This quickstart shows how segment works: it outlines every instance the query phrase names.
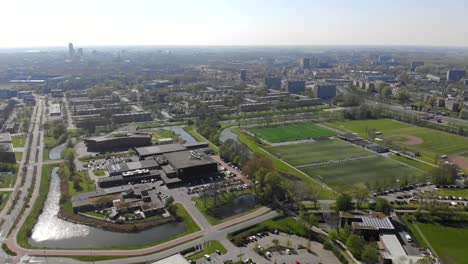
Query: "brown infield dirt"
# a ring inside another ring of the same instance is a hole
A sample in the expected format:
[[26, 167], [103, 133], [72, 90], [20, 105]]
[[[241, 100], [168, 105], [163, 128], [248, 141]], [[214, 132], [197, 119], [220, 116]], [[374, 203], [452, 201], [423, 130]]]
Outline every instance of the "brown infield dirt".
[[424, 140], [418, 137], [411, 135], [404, 134], [400, 135], [397, 135], [406, 138], [406, 141], [401, 142], [402, 144], [409, 145], [416, 145], [421, 144], [425, 141]]
[[465, 152], [460, 153], [456, 154], [448, 155], [448, 160], [453, 163], [457, 165], [459, 167], [463, 169], [468, 169], [468, 158], [462, 155], [468, 153], [468, 151]]

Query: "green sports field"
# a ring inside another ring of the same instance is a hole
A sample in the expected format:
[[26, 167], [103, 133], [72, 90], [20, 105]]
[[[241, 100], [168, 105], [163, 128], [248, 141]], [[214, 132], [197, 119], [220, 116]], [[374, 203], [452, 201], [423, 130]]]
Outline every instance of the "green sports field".
[[299, 140], [314, 138], [322, 137], [326, 137], [336, 135], [334, 131], [324, 128], [314, 124], [303, 124], [299, 125], [290, 125], [275, 127], [256, 128], [250, 129], [251, 132], [264, 139], [272, 143]]
[[[419, 127], [404, 123], [388, 119], [378, 119], [374, 120], [357, 120], [340, 122], [328, 123], [332, 126], [347, 132], [356, 132], [362, 137], [367, 138], [367, 129], [375, 129], [382, 132], [382, 134], [377, 136], [386, 140], [390, 140], [394, 143], [406, 148], [416, 150], [420, 152], [423, 160], [430, 162], [434, 162], [436, 155], [447, 155], [460, 153], [468, 151], [468, 138], [439, 131], [427, 128]], [[410, 142], [412, 138], [414, 142]]]
[[285, 161], [291, 165], [296, 166], [330, 161], [333, 160], [341, 160], [349, 158], [368, 156], [376, 154], [340, 140], [329, 140], [325, 141], [320, 141], [302, 144], [294, 144], [265, 148], [277, 157]]
[[434, 223], [425, 223], [417, 222], [417, 223], [409, 225], [419, 242], [425, 244], [424, 240], [415, 227], [416, 225], [432, 247], [436, 252], [436, 253], [441, 259], [442, 263], [453, 264], [468, 264], [468, 255], [466, 239], [468, 236], [468, 226], [462, 227], [447, 226]]
[[338, 163], [333, 163], [325, 165], [300, 167], [299, 169], [310, 176], [318, 178], [334, 189], [344, 191], [348, 190], [351, 185], [358, 183], [367, 183], [374, 191], [379, 187], [386, 189], [394, 187], [396, 180], [412, 182], [425, 179], [426, 173], [393, 160], [379, 156], [369, 158]]

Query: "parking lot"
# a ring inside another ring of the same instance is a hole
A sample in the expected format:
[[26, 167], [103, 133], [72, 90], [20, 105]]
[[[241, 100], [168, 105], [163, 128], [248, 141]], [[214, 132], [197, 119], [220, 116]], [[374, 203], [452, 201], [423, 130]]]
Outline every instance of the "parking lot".
[[454, 196], [443, 196], [433, 195], [435, 190], [436, 191], [440, 188], [461, 189], [463, 186], [450, 185], [446, 186], [438, 186], [431, 184], [417, 184], [415, 185], [411, 185], [397, 189], [392, 189], [379, 193], [375, 193], [371, 195], [374, 198], [381, 197], [386, 199], [393, 204], [403, 205], [411, 203], [411, 201], [417, 202], [421, 196], [426, 200], [430, 200], [451, 205], [452, 206], [468, 206], [468, 197]]
[[[263, 232], [254, 236], [256, 237], [244, 247], [238, 248], [231, 244], [230, 245], [226, 254], [222, 255], [215, 253], [210, 254], [210, 260], [204, 257], [196, 261], [196, 263], [233, 263], [240, 260], [245, 263], [263, 263], [308, 264], [325, 263], [336, 264], [340, 263], [339, 261], [331, 251], [324, 250], [322, 244], [313, 241], [309, 241], [304, 238], [279, 232], [275, 233]], [[277, 240], [282, 249], [278, 251], [272, 250], [274, 240]], [[304, 248], [310, 246], [309, 249]]]

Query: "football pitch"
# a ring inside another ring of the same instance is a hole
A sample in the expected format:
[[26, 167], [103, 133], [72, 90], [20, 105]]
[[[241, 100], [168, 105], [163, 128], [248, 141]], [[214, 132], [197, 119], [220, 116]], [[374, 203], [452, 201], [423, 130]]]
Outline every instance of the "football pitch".
[[366, 183], [374, 190], [380, 187], [386, 189], [395, 187], [397, 181], [407, 181], [410, 183], [419, 181], [425, 179], [426, 173], [414, 168], [384, 157], [378, 156], [362, 159], [316, 166], [300, 167], [300, 170], [312, 177], [318, 178], [333, 188], [342, 191], [349, 190], [350, 186], [357, 183]]
[[367, 183], [372, 189], [383, 188], [393, 188], [396, 184], [397, 180], [412, 182], [420, 181], [426, 177], [427, 173], [413, 167], [406, 165], [394, 160], [386, 158], [346, 142], [338, 140], [328, 140], [302, 144], [294, 144], [265, 148], [269, 152], [313, 178], [319, 179], [337, 191], [343, 191], [357, 183]]
[[377, 155], [354, 145], [338, 140], [329, 140], [325, 141], [320, 141], [302, 144], [294, 144], [265, 148], [277, 157], [283, 160], [291, 165], [296, 166], [325, 162], [335, 160], [341, 160], [358, 157]]
[[308, 139], [312, 138], [327, 137], [332, 136], [337, 134], [333, 131], [314, 124], [302, 124], [300, 125], [289, 125], [276, 127], [254, 128], [250, 129], [251, 132], [269, 142], [274, 143], [289, 141]]
[[388, 119], [378, 119], [374, 120], [357, 120], [340, 122], [328, 123], [332, 126], [347, 132], [357, 132], [361, 137], [368, 138], [367, 130], [372, 129], [382, 132], [378, 137], [387, 140], [391, 140], [393, 144], [396, 144], [404, 148], [415, 150], [421, 153], [422, 159], [428, 162], [434, 162], [436, 156], [441, 155], [453, 155], [457, 156], [458, 160], [468, 159], [468, 158], [463, 156], [464, 152], [468, 152], [468, 138], [427, 128], [419, 127], [404, 123]]

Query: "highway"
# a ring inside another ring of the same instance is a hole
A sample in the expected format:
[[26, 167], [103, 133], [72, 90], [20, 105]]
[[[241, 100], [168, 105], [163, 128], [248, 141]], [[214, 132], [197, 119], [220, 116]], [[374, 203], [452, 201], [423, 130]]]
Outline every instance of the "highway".
[[[0, 212], [0, 219], [4, 220], [0, 233], [0, 240], [3, 244], [8, 235], [9, 240], [16, 235], [19, 225], [15, 225], [18, 221], [19, 215], [24, 205], [28, 195], [28, 190], [31, 186], [34, 178], [36, 182], [33, 195], [30, 201], [34, 201], [37, 197], [41, 171], [42, 152], [44, 144], [43, 139], [43, 133], [41, 123], [46, 121], [42, 118], [45, 112], [44, 101], [37, 97], [37, 102], [32, 115], [25, 146], [25, 151], [22, 159], [20, 163], [19, 172], [23, 171], [23, 167], [26, 167], [26, 171], [21, 178], [17, 178], [13, 191], [2, 212]], [[8, 255], [2, 250], [0, 252], [0, 260], [4, 260], [6, 264], [8, 259], [10, 259]], [[34, 171], [36, 164], [38, 168], [36, 172], [37, 177], [33, 178]], [[30, 152], [29, 159], [26, 161], [27, 153]], [[22, 178], [25, 177], [23, 186], [21, 186]], [[18, 199], [14, 201], [17, 195], [21, 191]], [[11, 213], [8, 213], [9, 209], [13, 205]], [[31, 207], [26, 209], [26, 212], [31, 210]], [[12, 229], [16, 231], [11, 232]]]

